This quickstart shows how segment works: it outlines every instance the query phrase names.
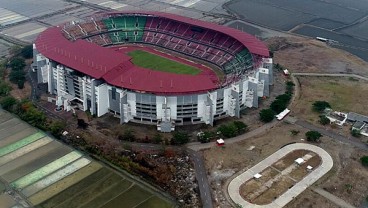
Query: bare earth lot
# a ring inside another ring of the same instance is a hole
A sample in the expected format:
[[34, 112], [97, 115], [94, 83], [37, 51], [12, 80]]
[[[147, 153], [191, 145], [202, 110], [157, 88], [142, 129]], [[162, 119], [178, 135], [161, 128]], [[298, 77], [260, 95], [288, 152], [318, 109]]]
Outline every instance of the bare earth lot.
[[276, 51], [274, 54], [274, 63], [279, 63], [288, 69], [292, 72], [314, 72], [337, 73], [353, 73], [368, 76], [368, 63], [357, 57], [347, 52], [334, 48], [330, 47], [324, 43], [315, 40], [298, 37], [292, 37], [284, 38], [274, 37], [265, 41], [270, 48]]

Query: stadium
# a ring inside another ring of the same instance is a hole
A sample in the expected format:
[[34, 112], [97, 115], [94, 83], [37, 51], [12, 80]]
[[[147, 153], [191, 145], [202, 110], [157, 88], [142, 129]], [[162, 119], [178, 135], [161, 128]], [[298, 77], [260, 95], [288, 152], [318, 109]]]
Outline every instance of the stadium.
[[38, 83], [47, 83], [49, 93], [56, 96], [54, 100], [57, 106], [67, 111], [77, 108], [91, 113], [99, 117], [107, 113], [111, 113], [120, 118], [121, 123], [133, 122], [156, 125], [158, 130], [164, 132], [173, 131], [176, 125], [196, 124], [201, 123], [213, 125], [214, 120], [229, 116], [240, 117], [240, 111], [245, 108], [258, 107], [258, 97], [269, 97], [269, 88], [272, 83], [272, 62], [267, 47], [258, 39], [241, 31], [215, 24], [167, 13], [140, 11], [99, 14], [79, 22], [73, 22], [47, 29], [38, 36], [34, 44], [34, 69], [37, 70]]

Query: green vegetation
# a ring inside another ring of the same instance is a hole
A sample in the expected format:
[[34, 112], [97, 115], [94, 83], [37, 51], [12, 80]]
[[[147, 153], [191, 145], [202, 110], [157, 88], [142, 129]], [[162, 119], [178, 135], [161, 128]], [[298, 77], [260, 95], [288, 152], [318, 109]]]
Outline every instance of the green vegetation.
[[324, 101], [315, 101], [313, 104], [313, 105], [312, 109], [317, 112], [321, 113], [327, 108], [331, 108], [331, 106], [328, 102]]
[[270, 122], [274, 119], [275, 115], [274, 111], [271, 109], [264, 109], [260, 111], [259, 116], [260, 114], [260, 119], [261, 121], [266, 123]]
[[[270, 122], [272, 121], [276, 114], [278, 114], [285, 110], [289, 104], [291, 100], [294, 89], [295, 84], [291, 81], [287, 81], [286, 84], [285, 93], [276, 97], [274, 101], [271, 104], [269, 109], [265, 109], [260, 112], [260, 120], [265, 123]], [[281, 68], [283, 67], [276, 63], [275, 67], [277, 68]]]
[[323, 125], [326, 125], [330, 123], [330, 120], [324, 115], [320, 115], [319, 118], [320, 118], [319, 123]]
[[20, 54], [23, 58], [28, 59], [33, 58], [33, 45], [28, 45], [24, 47], [23, 47], [20, 52]]
[[364, 156], [360, 158], [361, 162], [363, 166], [368, 167], [368, 156]]
[[322, 133], [321, 135], [318, 131], [307, 131], [305, 135], [307, 139], [307, 141], [313, 142], [317, 142], [321, 139], [319, 138], [322, 137]]
[[238, 135], [240, 135], [246, 132], [248, 127], [244, 122], [240, 121], [235, 121], [231, 123], [226, 125], [222, 125], [219, 127], [218, 127], [217, 131], [221, 133], [221, 135], [225, 138], [229, 138], [234, 137]]
[[291, 99], [291, 95], [289, 94], [284, 94], [277, 96], [275, 100], [271, 103], [270, 108], [277, 114], [278, 114], [285, 110], [287, 107]]
[[361, 134], [360, 130], [354, 129], [353, 128], [350, 132], [353, 137], [361, 137]]
[[198, 69], [191, 66], [176, 62], [160, 56], [153, 54], [140, 50], [136, 50], [128, 53], [129, 56], [133, 57], [133, 58], [132, 62], [136, 65], [145, 68], [153, 70], [166, 72], [180, 74], [198, 75], [201, 71]]
[[299, 134], [301, 132], [298, 130], [292, 130], [290, 131], [291, 135], [295, 136]]
[[152, 139], [152, 142], [156, 144], [158, 144], [162, 143], [163, 140], [161, 134], [157, 133], [156, 133]]
[[178, 131], [176, 132], [174, 132], [173, 137], [171, 141], [172, 144], [174, 145], [178, 145], [185, 144], [189, 142], [189, 136], [186, 132]]
[[205, 132], [201, 132], [198, 136], [198, 140], [202, 143], [207, 143], [211, 141], [211, 139], [216, 137], [216, 133], [211, 131], [203, 131]]
[[8, 110], [12, 109], [13, 107], [17, 102], [17, 100], [11, 96], [9, 96], [2, 98], [0, 101], [0, 105], [1, 105], [3, 109]]
[[12, 58], [9, 64], [11, 71], [9, 75], [9, 79], [12, 83], [17, 84], [19, 89], [21, 89], [24, 87], [25, 77], [24, 67], [26, 66], [25, 61], [23, 58], [19, 57]]

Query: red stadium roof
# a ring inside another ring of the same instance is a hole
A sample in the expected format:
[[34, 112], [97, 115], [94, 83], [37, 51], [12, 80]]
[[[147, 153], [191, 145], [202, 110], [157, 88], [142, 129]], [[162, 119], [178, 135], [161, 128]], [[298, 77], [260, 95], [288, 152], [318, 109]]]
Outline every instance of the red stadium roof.
[[[81, 72], [97, 79], [103, 79], [109, 84], [137, 91], [148, 92], [159, 94], [181, 94], [207, 91], [216, 89], [216, 84], [205, 74], [195, 75], [197, 76], [168, 73], [141, 68], [134, 65], [130, 62], [131, 57], [116, 51], [110, 48], [105, 48], [82, 39], [71, 41], [65, 38], [61, 31], [61, 27], [53, 27], [47, 29], [39, 35], [35, 42], [38, 51], [45, 56], [70, 68]], [[234, 29], [202, 21], [171, 14], [158, 12], [123, 12], [132, 14], [153, 15], [163, 17], [175, 20], [225, 33], [239, 41], [246, 46], [251, 53], [263, 56], [268, 57], [269, 53], [267, 48], [261, 41], [250, 35]], [[110, 13], [107, 15], [122, 14], [120, 13]]]

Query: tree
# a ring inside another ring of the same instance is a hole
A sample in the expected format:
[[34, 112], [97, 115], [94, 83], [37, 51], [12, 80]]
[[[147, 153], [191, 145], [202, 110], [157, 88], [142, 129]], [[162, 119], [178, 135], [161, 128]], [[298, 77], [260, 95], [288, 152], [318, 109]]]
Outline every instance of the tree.
[[330, 120], [324, 115], [320, 115], [319, 118], [320, 118], [319, 123], [323, 125], [326, 125], [330, 123]]
[[325, 101], [316, 101], [313, 103], [313, 107], [312, 107], [314, 111], [321, 113], [327, 108], [331, 108], [331, 107], [329, 103]]
[[19, 57], [16, 57], [12, 59], [11, 60], [9, 64], [10, 68], [13, 70], [23, 70], [25, 66], [26, 66], [25, 61], [23, 58]]
[[12, 109], [12, 108], [17, 102], [17, 101], [14, 97], [10, 96], [6, 96], [8, 97], [3, 97], [5, 98], [1, 99], [0, 104], [1, 105], [3, 109], [8, 110], [8, 111]]
[[321, 134], [317, 131], [307, 131], [305, 135], [307, 139], [307, 141], [314, 142], [318, 142], [320, 138], [321, 136], [322, 138], [322, 134]]
[[221, 133], [225, 138], [229, 138], [234, 137], [237, 135], [237, 128], [234, 124], [230, 124], [228, 125], [222, 125], [219, 127], [218, 127], [217, 131], [221, 132]]
[[260, 119], [261, 121], [266, 123], [271, 122], [274, 118], [275, 114], [273, 110], [269, 109], [264, 109], [260, 111], [259, 116], [260, 114]]
[[291, 95], [294, 89], [295, 84], [291, 81], [287, 81], [286, 84], [286, 94], [290, 94]]
[[234, 121], [233, 123], [237, 130], [237, 134], [239, 134], [237, 135], [245, 133], [248, 129], [248, 127], [244, 122], [240, 121]]
[[363, 166], [368, 167], [368, 156], [364, 156], [360, 158], [361, 162]]
[[360, 137], [361, 135], [361, 134], [360, 130], [356, 129], [352, 129], [350, 132], [353, 137]]
[[278, 114], [279, 113], [280, 113], [286, 109], [287, 107], [287, 105], [288, 103], [281, 100], [276, 100], [272, 102], [270, 106], [270, 107], [274, 112]]
[[24, 87], [24, 80], [18, 80], [17, 85], [18, 89], [23, 89]]
[[171, 141], [171, 143], [175, 145], [179, 145], [184, 144], [189, 142], [189, 136], [186, 132], [178, 131], [176, 132], [174, 132], [173, 137]]
[[290, 98], [291, 100], [291, 95], [289, 94], [284, 94], [277, 96], [275, 100], [271, 103], [270, 107], [274, 112], [279, 113], [286, 109], [288, 104], [289, 104]]
[[17, 84], [19, 89], [22, 89], [24, 86], [25, 76], [25, 72], [22, 70], [13, 70], [10, 72], [9, 79], [9, 80], [15, 84]]
[[20, 52], [20, 54], [23, 58], [28, 59], [32, 58], [33, 56], [33, 47], [32, 45], [28, 45], [24, 47], [23, 47]]

